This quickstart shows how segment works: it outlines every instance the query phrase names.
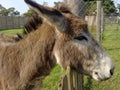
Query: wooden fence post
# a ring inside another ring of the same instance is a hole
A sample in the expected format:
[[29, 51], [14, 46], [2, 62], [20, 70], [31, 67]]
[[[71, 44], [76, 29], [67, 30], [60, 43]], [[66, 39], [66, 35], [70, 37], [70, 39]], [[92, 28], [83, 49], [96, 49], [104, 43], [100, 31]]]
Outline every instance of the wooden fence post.
[[98, 42], [101, 42], [101, 10], [102, 4], [102, 0], [97, 0], [97, 38]]
[[83, 75], [79, 73], [78, 73], [69, 67], [67, 67], [66, 75], [63, 76], [59, 85], [59, 86], [58, 90], [83, 90], [84, 89], [83, 82]]

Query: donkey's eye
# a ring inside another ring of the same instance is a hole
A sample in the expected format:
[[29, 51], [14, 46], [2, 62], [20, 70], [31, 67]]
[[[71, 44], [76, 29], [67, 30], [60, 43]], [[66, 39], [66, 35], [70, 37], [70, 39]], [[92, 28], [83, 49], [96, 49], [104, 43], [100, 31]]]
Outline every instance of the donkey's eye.
[[84, 36], [80, 36], [73, 38], [79, 40], [84, 40], [88, 41], [88, 39]]

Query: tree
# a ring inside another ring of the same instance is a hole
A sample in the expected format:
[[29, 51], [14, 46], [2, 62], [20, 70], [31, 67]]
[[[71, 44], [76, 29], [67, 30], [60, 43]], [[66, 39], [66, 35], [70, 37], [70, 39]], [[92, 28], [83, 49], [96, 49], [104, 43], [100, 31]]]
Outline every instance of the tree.
[[[103, 2], [102, 1], [103, 10], [105, 14], [111, 14], [116, 13], [116, 8], [113, 0], [102, 0]], [[96, 11], [96, 7], [97, 7], [96, 1], [88, 1], [90, 0], [86, 1], [86, 3], [91, 4], [92, 4], [91, 7], [89, 7], [87, 11], [87, 15], [89, 15], [94, 14], [92, 13]]]
[[105, 14], [109, 14], [116, 13], [116, 8], [114, 2], [115, 1], [109, 0], [103, 0], [103, 9]]
[[4, 9], [5, 9], [0, 3], [0, 11]]
[[20, 16], [20, 12], [19, 11], [15, 11], [10, 15], [13, 16]]
[[7, 10], [5, 9], [7, 8], [3, 7], [0, 3], [0, 16], [8, 16], [9, 11]]
[[9, 11], [6, 9], [2, 9], [0, 12], [0, 16], [8, 16], [9, 15]]
[[70, 7], [72, 13], [74, 13], [74, 14], [83, 18], [85, 17], [85, 13], [86, 9], [84, 0], [64, 0], [66, 4]]
[[[28, 11], [22, 14], [23, 17], [27, 17], [36, 16], [37, 14], [37, 13], [30, 9]], [[43, 2], [44, 7], [45, 6], [48, 6], [48, 2]]]
[[16, 8], [12, 7], [8, 9], [9, 13], [9, 16], [19, 16], [20, 14], [21, 13], [16, 10], [14, 9]]
[[20, 12], [14, 9], [16, 8], [12, 7], [11, 7], [7, 9], [1, 5], [0, 6], [0, 16], [19, 16], [20, 14]]
[[30, 10], [26, 11], [28, 12], [23, 13], [23, 15], [21, 16], [28, 17], [32, 16], [37, 13], [33, 12], [35, 11]]

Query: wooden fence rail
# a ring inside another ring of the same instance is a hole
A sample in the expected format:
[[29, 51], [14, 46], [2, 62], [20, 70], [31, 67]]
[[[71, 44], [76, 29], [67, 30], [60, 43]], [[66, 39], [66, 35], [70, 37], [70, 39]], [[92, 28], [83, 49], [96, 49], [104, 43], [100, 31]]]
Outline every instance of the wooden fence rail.
[[78, 73], [69, 67], [67, 67], [66, 75], [62, 76], [61, 81], [59, 85], [59, 86], [58, 90], [83, 90], [84, 86], [83, 85], [84, 80], [83, 82], [83, 75], [79, 73]]
[[19, 28], [23, 27], [23, 26], [26, 22], [28, 18], [29, 17], [18, 17], [4, 16], [0, 16], [0, 30], [5, 29], [10, 29]]

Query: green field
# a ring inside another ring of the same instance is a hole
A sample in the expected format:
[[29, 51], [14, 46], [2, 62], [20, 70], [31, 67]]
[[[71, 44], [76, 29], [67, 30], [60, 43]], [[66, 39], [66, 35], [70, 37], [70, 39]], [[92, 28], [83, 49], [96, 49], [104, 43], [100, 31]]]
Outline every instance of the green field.
[[22, 33], [22, 29], [10, 29], [8, 30], [0, 30], [0, 33], [12, 35], [19, 34], [17, 33], [21, 34]]
[[[108, 81], [99, 82], [95, 81], [92, 79], [87, 79], [89, 78], [85, 76], [84, 79], [84, 88], [85, 86], [84, 90], [120, 90], [120, 59], [119, 61], [120, 57], [120, 26], [118, 27], [118, 31], [117, 29], [115, 30], [114, 31], [113, 27], [111, 27], [107, 26], [106, 28], [105, 26], [105, 30], [103, 34], [103, 38], [102, 43], [103, 47], [105, 47], [106, 51], [109, 53], [115, 64], [115, 70], [114, 74], [111, 79], [107, 80]], [[57, 90], [58, 84], [60, 80], [61, 76], [65, 71], [64, 71], [59, 67], [61, 66], [56, 66], [52, 71], [50, 75], [46, 77], [44, 81], [43, 82], [43, 90]], [[15, 30], [15, 29], [13, 30], [5, 30], [0, 32], [2, 33], [13, 34], [17, 33], [21, 33], [22, 30], [20, 29]]]

